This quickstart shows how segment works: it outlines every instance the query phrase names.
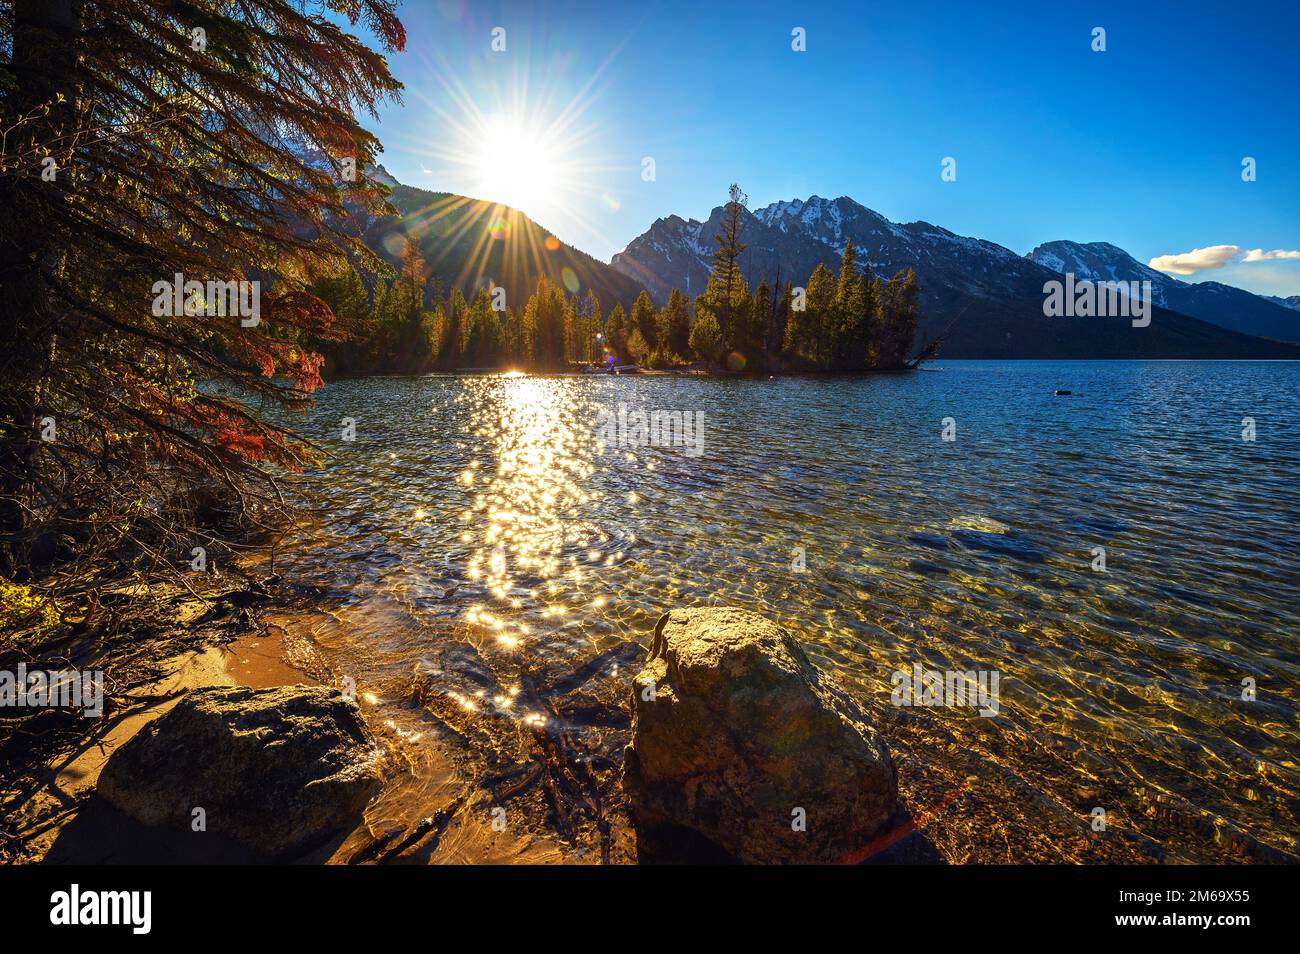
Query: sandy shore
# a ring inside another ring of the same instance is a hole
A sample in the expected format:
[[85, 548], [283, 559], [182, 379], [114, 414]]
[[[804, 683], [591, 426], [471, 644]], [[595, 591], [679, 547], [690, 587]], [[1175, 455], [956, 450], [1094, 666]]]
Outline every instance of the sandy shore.
[[[55, 728], [53, 745], [43, 733], [17, 743], [32, 753], [21, 769], [0, 777], [0, 805], [5, 811], [0, 858], [15, 863], [213, 863], [258, 861], [216, 832], [191, 833], [145, 828], [94, 794], [99, 774], [114, 750], [171, 709], [185, 691], [212, 686], [271, 687], [298, 684], [341, 684], [331, 664], [330, 640], [314, 637], [348, 623], [315, 604], [287, 606], [270, 599], [257, 616], [229, 614], [235, 622], [203, 622], [187, 601], [171, 627], [141, 653], [148, 665], [126, 664], [128, 671], [154, 673], [116, 696], [102, 718]], [[910, 709], [878, 712], [893, 750], [906, 817], [884, 839], [865, 847], [860, 860], [931, 863], [1084, 862], [1154, 862], [1182, 860], [1159, 847], [1169, 837], [1214, 844], [1224, 861], [1277, 860], [1272, 854], [1214, 818], [1188, 814], [1153, 792], [1141, 801], [1151, 807], [1141, 817], [1123, 818], [1110, 837], [1100, 838], [1080, 819], [1106, 792], [1080, 789], [1067, 807], [1053, 804], [1018, 785], [1014, 777], [972, 757], [966, 745], [944, 725]], [[589, 831], [561, 841], [538, 785], [525, 797], [509, 794], [512, 781], [479, 777], [466, 763], [453, 737], [440, 736], [421, 705], [392, 705], [403, 698], [400, 686], [359, 686], [358, 701], [374, 735], [386, 752], [383, 786], [355, 826], [297, 862], [311, 864], [597, 864], [603, 860]], [[621, 812], [613, 811], [610, 863], [636, 863], [636, 840]], [[104, 641], [97, 650], [107, 659], [137, 645]], [[508, 812], [504, 831], [494, 827], [495, 796]], [[440, 813], [451, 814], [445, 825], [429, 823]], [[520, 768], [537, 774], [535, 759]], [[388, 706], [373, 693], [388, 692]]]
[[[21, 847], [14, 860], [23, 863], [197, 863], [252, 862], [259, 860], [215, 833], [172, 832], [142, 827], [94, 795], [99, 774], [113, 752], [149, 724], [169, 711], [186, 691], [207, 687], [240, 685], [255, 688], [331, 682], [328, 668], [301, 630], [308, 628], [302, 614], [294, 614], [229, 642], [179, 654], [164, 661], [162, 677], [135, 687], [130, 697], [146, 701], [100, 720], [71, 750], [39, 767], [35, 785], [13, 804], [10, 827]], [[491, 814], [436, 740], [407, 738], [396, 726], [371, 722], [371, 728], [389, 753], [384, 787], [354, 829], [298, 860], [304, 864], [347, 864], [357, 857], [401, 864], [448, 863], [588, 863], [598, 860], [568, 851], [544, 834], [493, 830]], [[416, 838], [422, 821], [448, 805], [456, 808], [451, 820], [438, 837]]]

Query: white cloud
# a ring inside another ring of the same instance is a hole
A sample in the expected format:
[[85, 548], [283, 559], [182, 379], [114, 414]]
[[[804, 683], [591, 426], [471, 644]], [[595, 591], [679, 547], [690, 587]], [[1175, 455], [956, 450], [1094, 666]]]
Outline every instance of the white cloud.
[[1255, 249], [1247, 252], [1243, 261], [1249, 263], [1275, 260], [1300, 259], [1300, 250], [1285, 250], [1277, 249], [1266, 252], [1261, 249]]
[[1220, 268], [1241, 251], [1240, 245], [1217, 245], [1193, 250], [1189, 252], [1154, 257], [1147, 264], [1154, 269], [1179, 275], [1190, 275], [1200, 270]]

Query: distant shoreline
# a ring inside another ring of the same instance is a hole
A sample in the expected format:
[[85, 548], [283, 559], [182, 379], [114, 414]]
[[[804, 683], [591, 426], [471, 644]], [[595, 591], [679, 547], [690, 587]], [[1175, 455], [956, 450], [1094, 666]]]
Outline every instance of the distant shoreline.
[[1018, 358], [937, 358], [925, 365], [913, 368], [887, 369], [864, 369], [857, 371], [806, 371], [756, 372], [692, 369], [645, 369], [622, 373], [561, 370], [472, 368], [418, 372], [390, 371], [375, 371], [365, 374], [329, 377], [326, 383], [379, 378], [444, 377], [450, 378], [471, 376], [486, 377], [527, 376], [594, 378], [675, 377], [680, 378], [760, 380], [782, 378], [808, 378], [837, 379], [903, 375], [915, 372], [930, 372], [942, 370], [934, 364], [971, 363], [1041, 363], [1045, 362], [1103, 364], [1127, 363], [1140, 364], [1175, 363], [1264, 363], [1291, 364], [1300, 363], [1300, 358]]

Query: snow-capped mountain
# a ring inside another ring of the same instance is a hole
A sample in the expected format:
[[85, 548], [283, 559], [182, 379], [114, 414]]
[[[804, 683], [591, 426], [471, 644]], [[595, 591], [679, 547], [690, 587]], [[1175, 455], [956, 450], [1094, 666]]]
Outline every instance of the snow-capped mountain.
[[[850, 237], [877, 274], [892, 274], [898, 267], [945, 269], [965, 265], [972, 269], [972, 277], [982, 288], [981, 274], [994, 279], [1006, 273], [1021, 278], [1037, 277], [1042, 272], [1009, 249], [982, 240], [962, 237], [926, 222], [898, 225], [847, 197], [830, 199], [814, 196], [808, 199], [779, 202], [743, 215], [743, 240], [748, 246], [741, 260], [751, 286], [764, 277], [774, 282], [779, 265], [782, 279], [802, 284], [820, 261], [835, 269]], [[704, 290], [724, 209], [717, 207], [706, 221], [685, 220], [675, 215], [659, 220], [612, 259], [613, 266], [642, 282], [655, 300], [664, 301], [674, 286], [692, 296]], [[983, 290], [997, 294], [996, 279]], [[995, 262], [995, 275], [987, 270]]]
[[1074, 274], [1077, 280], [1098, 281], [1151, 281], [1152, 298], [1157, 305], [1166, 306], [1168, 289], [1182, 283], [1165, 273], [1157, 271], [1136, 261], [1123, 250], [1109, 243], [1100, 242], [1083, 244], [1064, 240], [1041, 244], [1025, 256], [1057, 272]]
[[[742, 214], [741, 241], [747, 245], [739, 261], [751, 290], [763, 279], [803, 285], [820, 262], [835, 271], [848, 239], [859, 249], [859, 259], [884, 278], [908, 266], [916, 270], [921, 291], [922, 334], [946, 333], [944, 357], [1300, 357], [1300, 349], [1243, 335], [1164, 308], [1157, 297], [1150, 327], [1136, 329], [1126, 319], [1049, 319], [1044, 316], [1044, 283], [1061, 280], [1060, 267], [1076, 261], [1062, 247], [1055, 260], [1044, 250], [1042, 262], [983, 239], [961, 236], [928, 222], [896, 223], [848, 198], [813, 198], [782, 201]], [[704, 292], [724, 210], [720, 205], [703, 221], [672, 216], [659, 219], [612, 259], [613, 267], [643, 285], [660, 304], [675, 286], [692, 297]], [[1162, 295], [1168, 295], [1173, 280], [1147, 269], [1154, 293], [1158, 278]], [[1099, 251], [1094, 259], [1078, 256], [1100, 275], [1108, 274]], [[1233, 290], [1285, 315], [1289, 312], [1256, 296]]]
[[1300, 341], [1300, 315], [1282, 302], [1214, 281], [1190, 283], [1143, 265], [1117, 246], [1102, 242], [1084, 244], [1068, 241], [1055, 241], [1040, 245], [1029, 253], [1027, 257], [1055, 271], [1074, 273], [1076, 280], [1105, 281], [1151, 281], [1151, 297], [1156, 304], [1238, 332], [1290, 341]]

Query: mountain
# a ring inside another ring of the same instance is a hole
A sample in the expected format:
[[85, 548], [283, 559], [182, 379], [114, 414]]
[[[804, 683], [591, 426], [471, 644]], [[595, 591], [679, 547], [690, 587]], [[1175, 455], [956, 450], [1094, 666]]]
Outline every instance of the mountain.
[[1275, 302], [1285, 307], [1295, 310], [1300, 311], [1300, 295], [1294, 295], [1286, 298], [1275, 296], [1268, 296], [1270, 300]]
[[[1058, 271], [989, 241], [960, 236], [927, 222], [898, 224], [848, 198], [827, 199], [815, 196], [742, 212], [742, 241], [748, 244], [740, 262], [751, 288], [763, 277], [803, 285], [819, 262], [835, 270], [846, 241], [851, 238], [878, 275], [887, 276], [903, 266], [915, 268], [921, 290], [922, 334], [948, 333], [941, 355], [956, 358], [1106, 358], [1277, 357], [1300, 358], [1300, 347], [1250, 337], [1158, 306], [1153, 307], [1150, 326], [1136, 329], [1124, 318], [1047, 318], [1044, 314], [1044, 282], [1062, 280]], [[694, 297], [704, 290], [723, 209], [718, 206], [704, 222], [673, 216], [659, 219], [612, 259], [612, 267], [641, 284], [661, 304], [674, 286]]]
[[508, 306], [521, 309], [543, 275], [572, 294], [595, 292], [606, 315], [617, 301], [628, 311], [642, 288], [637, 282], [608, 265], [567, 244], [516, 209], [492, 202], [401, 185], [379, 165], [370, 174], [393, 190], [389, 200], [399, 215], [360, 222], [364, 242], [390, 263], [399, 262], [407, 239], [414, 241], [431, 272], [448, 288], [458, 287], [471, 299], [479, 287], [500, 286], [505, 289]]
[[1150, 281], [1152, 297], [1155, 303], [1182, 314], [1193, 316], [1234, 331], [1288, 341], [1300, 341], [1300, 316], [1293, 308], [1277, 300], [1213, 281], [1188, 283], [1143, 265], [1120, 248], [1104, 242], [1082, 244], [1068, 241], [1054, 241], [1038, 246], [1027, 257], [1057, 272], [1072, 272], [1077, 280], [1106, 281]]

